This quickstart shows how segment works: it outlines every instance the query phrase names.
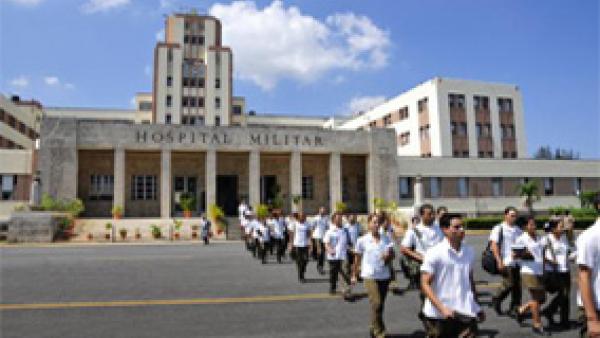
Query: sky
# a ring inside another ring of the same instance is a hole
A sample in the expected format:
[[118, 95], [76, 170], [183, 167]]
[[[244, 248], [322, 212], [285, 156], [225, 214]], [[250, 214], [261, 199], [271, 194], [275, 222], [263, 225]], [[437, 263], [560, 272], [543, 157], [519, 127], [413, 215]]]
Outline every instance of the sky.
[[528, 151], [532, 155], [541, 145], [571, 149], [585, 158], [600, 159], [599, 0], [533, 0], [385, 0], [221, 1], [151, 0], [0, 0], [0, 92], [6, 95], [19, 94], [22, 98], [39, 100], [44, 106], [120, 108], [131, 108], [134, 93], [152, 91], [153, 46], [164, 36], [164, 17], [170, 13], [194, 10], [219, 17], [223, 24], [223, 43], [232, 47], [234, 58], [234, 95], [246, 97], [247, 108], [260, 114], [313, 115], [322, 116], [347, 115], [376, 105], [436, 76], [513, 84], [518, 85], [523, 96]]

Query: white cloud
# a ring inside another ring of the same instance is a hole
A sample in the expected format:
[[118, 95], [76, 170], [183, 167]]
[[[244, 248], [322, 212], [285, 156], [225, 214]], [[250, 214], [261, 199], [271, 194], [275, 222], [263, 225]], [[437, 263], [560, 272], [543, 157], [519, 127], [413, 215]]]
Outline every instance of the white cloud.
[[302, 13], [298, 8], [293, 6], [286, 8], [282, 1], [276, 0], [263, 9], [258, 9], [253, 1], [237, 1], [227, 5], [218, 3], [210, 8], [209, 13], [222, 21], [224, 42], [233, 48], [236, 75], [243, 79], [252, 81], [265, 90], [273, 89], [279, 80], [286, 78], [308, 82], [314, 81], [327, 72], [333, 70], [359, 70], [384, 67], [387, 63], [390, 41], [387, 33], [373, 24], [369, 18], [351, 13], [335, 14], [321, 21], [314, 17]]
[[75, 85], [71, 83], [66, 83], [65, 86], [65, 88], [71, 90], [75, 89]]
[[60, 80], [57, 77], [53, 76], [47, 76], [49, 77], [44, 77], [44, 81], [47, 85], [52, 86], [56, 86], [60, 84]]
[[10, 85], [14, 87], [23, 88], [24, 88], [28, 87], [29, 83], [29, 82], [28, 78], [22, 75], [10, 81]]
[[164, 41], [165, 39], [165, 32], [164, 28], [160, 30], [155, 34], [155, 36], [157, 41]]
[[45, 0], [9, 0], [15, 4], [30, 7], [34, 7], [38, 5]]
[[368, 110], [385, 102], [386, 98], [383, 96], [363, 96], [361, 97], [355, 97], [351, 99], [347, 106], [346, 111], [351, 114], [355, 113], [364, 112], [368, 111]]
[[89, 0], [81, 6], [81, 10], [86, 14], [90, 14], [98, 12], [106, 12], [113, 9], [127, 5], [130, 3], [130, 0]]

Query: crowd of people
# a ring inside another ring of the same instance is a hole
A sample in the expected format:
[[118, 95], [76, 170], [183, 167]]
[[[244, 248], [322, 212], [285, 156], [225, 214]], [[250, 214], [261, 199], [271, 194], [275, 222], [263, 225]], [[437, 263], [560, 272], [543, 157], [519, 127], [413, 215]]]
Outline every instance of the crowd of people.
[[[435, 208], [429, 204], [422, 205], [402, 236], [396, 236], [390, 217], [381, 211], [368, 215], [366, 226], [361, 225], [356, 216], [336, 212], [330, 215], [323, 206], [310, 220], [303, 212], [286, 215], [274, 211], [265, 217], [259, 217], [243, 201], [239, 208], [243, 239], [246, 249], [264, 265], [271, 256], [280, 264], [287, 255], [296, 262], [298, 282], [304, 283], [308, 262], [314, 259], [318, 274], [325, 275], [325, 260], [329, 268], [329, 292], [336, 295], [340, 278], [343, 298], [352, 299], [352, 286], [362, 282], [368, 296], [371, 312], [369, 332], [372, 337], [384, 337], [386, 331], [383, 319], [384, 304], [392, 281], [396, 278], [395, 258], [399, 257], [400, 268], [408, 282], [408, 289], [418, 289], [421, 301], [419, 316], [427, 337], [475, 337], [478, 332], [478, 324], [486, 319], [479, 301], [473, 277], [474, 265], [478, 256], [470, 245], [465, 243], [465, 227], [462, 215], [449, 213], [446, 207]], [[493, 228], [489, 237], [489, 245], [502, 283], [492, 298], [491, 306], [498, 315], [510, 315], [521, 325], [528, 313], [532, 316], [532, 334], [544, 336], [551, 334], [544, 328], [570, 329], [574, 328], [569, 319], [570, 308], [571, 271], [576, 265], [579, 285], [578, 298], [580, 332], [582, 337], [600, 337], [600, 218], [576, 239], [573, 230], [574, 219], [569, 215], [551, 218], [544, 226], [544, 234], [540, 236], [534, 216], [519, 217], [516, 207], [507, 207], [504, 212], [504, 220]], [[522, 289], [526, 289], [530, 296], [528, 302], [522, 304]], [[510, 296], [509, 309], [505, 313], [502, 308], [504, 300]], [[600, 194], [594, 204], [597, 212], [600, 208]], [[546, 318], [547, 326], [543, 326], [542, 317]]]

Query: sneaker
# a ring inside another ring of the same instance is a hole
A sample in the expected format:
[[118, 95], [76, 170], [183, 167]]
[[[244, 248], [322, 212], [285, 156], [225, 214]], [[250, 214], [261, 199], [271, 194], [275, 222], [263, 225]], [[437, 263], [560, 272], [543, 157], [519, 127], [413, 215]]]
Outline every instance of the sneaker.
[[523, 313], [518, 309], [516, 309], [515, 314], [515, 318], [517, 322], [521, 325], [523, 323], [524, 319], [524, 313]]

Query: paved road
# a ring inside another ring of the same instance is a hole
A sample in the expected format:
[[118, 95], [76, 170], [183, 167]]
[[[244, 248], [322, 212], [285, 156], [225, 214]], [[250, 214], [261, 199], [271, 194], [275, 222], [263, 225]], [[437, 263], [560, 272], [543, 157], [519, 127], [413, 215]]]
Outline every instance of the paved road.
[[[171, 245], [15, 247], [0, 247], [0, 321], [2, 337], [367, 337], [369, 307], [366, 297], [351, 303], [327, 294], [327, 280], [317, 274], [314, 262], [310, 263], [307, 276], [310, 282], [302, 285], [296, 281], [295, 267], [292, 263], [262, 265], [248, 255], [239, 243], [214, 243], [207, 247], [197, 244]], [[416, 317], [419, 301], [415, 291], [400, 295], [391, 295], [386, 304], [385, 318], [390, 337], [422, 337], [423, 331]], [[496, 317], [491, 309], [485, 309], [489, 319], [481, 325], [483, 337], [527, 337], [531, 334], [529, 319], [522, 328], [508, 317]], [[489, 301], [489, 294], [499, 281], [478, 269], [475, 274], [484, 302]], [[485, 241], [485, 236], [469, 236], [468, 241], [479, 253]], [[554, 332], [553, 337], [575, 337], [576, 330], [566, 332]], [[364, 290], [359, 286], [354, 290], [359, 293]], [[400, 277], [400, 286], [407, 283]]]

